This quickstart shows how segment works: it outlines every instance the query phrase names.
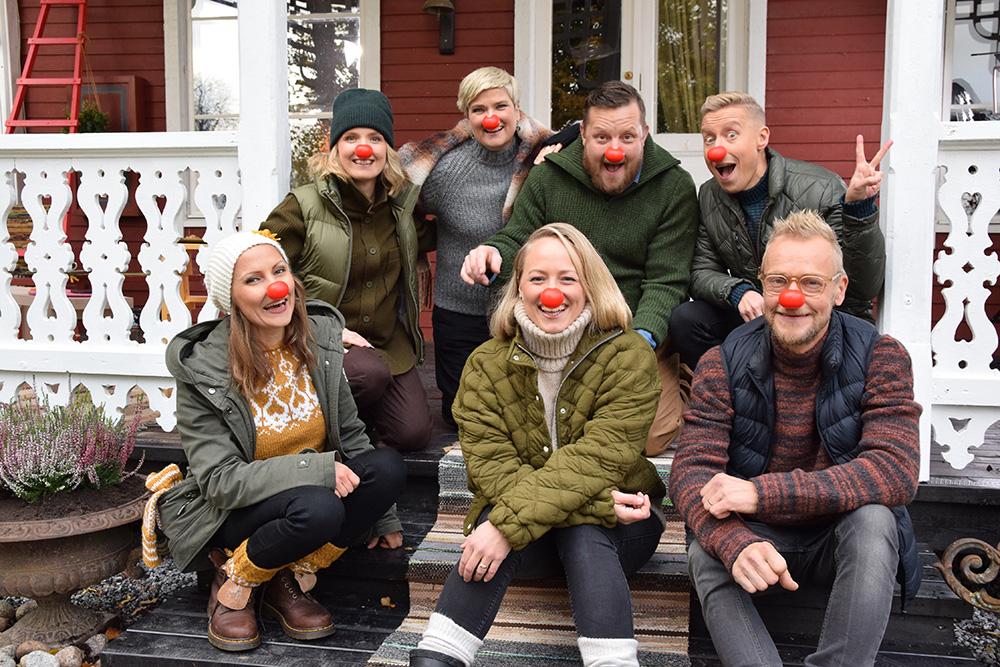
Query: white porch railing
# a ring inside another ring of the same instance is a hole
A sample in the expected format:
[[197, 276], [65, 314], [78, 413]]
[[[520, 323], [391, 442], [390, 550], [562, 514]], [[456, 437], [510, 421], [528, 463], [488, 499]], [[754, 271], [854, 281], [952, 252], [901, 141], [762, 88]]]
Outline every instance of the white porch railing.
[[[933, 267], [937, 282], [941, 285], [946, 307], [944, 315], [933, 328], [931, 341], [934, 357], [931, 419], [936, 443], [942, 447], [941, 457], [955, 469], [963, 469], [975, 458], [971, 449], [983, 445], [986, 430], [1000, 419], [1000, 370], [990, 368], [999, 343], [995, 325], [986, 315], [986, 302], [1000, 275], [1000, 260], [989, 233], [990, 222], [1000, 209], [1000, 123], [947, 123], [938, 145], [942, 184], [938, 191], [938, 202], [949, 221], [949, 231], [942, 251], [936, 255]], [[956, 334], [964, 321], [971, 334], [971, 340], [957, 340]]]
[[[173, 381], [165, 367], [164, 352], [170, 338], [191, 324], [191, 314], [179, 295], [181, 276], [188, 268], [188, 253], [179, 243], [190, 211], [204, 217], [203, 239], [209, 243], [236, 230], [243, 197], [238, 172], [237, 133], [165, 133], [157, 134], [45, 135], [8, 135], [0, 141], [0, 319], [0, 400], [8, 401], [25, 381], [55, 404], [65, 404], [76, 386], [85, 386], [95, 401], [114, 411], [124, 409], [130, 389], [137, 386], [145, 393], [162, 429], [175, 427]], [[143, 243], [137, 255], [149, 291], [137, 320], [145, 342], [133, 340], [134, 313], [123, 291], [124, 275], [132, 257], [122, 237], [120, 219], [129, 197], [126, 174], [129, 170], [139, 176], [134, 199], [144, 219]], [[9, 210], [16, 202], [20, 182], [20, 202], [30, 215], [33, 226], [24, 259], [32, 274], [35, 292], [22, 323], [22, 310], [12, 294], [11, 273], [18, 259], [6, 225]], [[77, 198], [87, 220], [86, 240], [79, 255], [80, 267], [88, 272], [90, 296], [67, 295], [67, 279], [75, 259], [62, 225], [73, 198], [69, 174], [73, 172], [78, 183]], [[201, 321], [218, 316], [210, 303], [198, 313]], [[87, 340], [73, 339], [81, 319]], [[203, 246], [195, 259], [201, 264], [207, 258], [208, 246]], [[87, 302], [78, 316], [81, 299]]]

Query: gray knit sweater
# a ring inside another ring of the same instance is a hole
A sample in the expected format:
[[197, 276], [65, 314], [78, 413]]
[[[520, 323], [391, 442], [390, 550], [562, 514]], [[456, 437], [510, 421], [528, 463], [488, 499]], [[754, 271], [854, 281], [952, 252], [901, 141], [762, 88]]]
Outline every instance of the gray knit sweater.
[[469, 286], [460, 279], [460, 270], [466, 254], [503, 227], [502, 211], [515, 167], [515, 156], [519, 142], [516, 138], [506, 150], [494, 152], [483, 147], [475, 140], [466, 141], [444, 155], [436, 164], [422, 187], [421, 196], [424, 206], [437, 217], [437, 261], [434, 294], [435, 306], [464, 314], [485, 316], [491, 303], [492, 290], [479, 285]]

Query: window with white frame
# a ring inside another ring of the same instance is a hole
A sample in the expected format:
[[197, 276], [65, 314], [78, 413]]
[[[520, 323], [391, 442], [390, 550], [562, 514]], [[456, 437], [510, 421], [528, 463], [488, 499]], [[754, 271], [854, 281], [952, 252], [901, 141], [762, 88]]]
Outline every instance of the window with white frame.
[[[332, 102], [341, 90], [361, 86], [378, 88], [378, 24], [379, 0], [285, 0], [287, 11], [289, 121], [292, 141], [293, 181], [304, 180], [306, 159], [322, 145], [327, 134]], [[168, 66], [168, 115], [179, 116], [167, 121], [172, 129], [206, 131], [237, 129], [239, 120], [239, 73], [238, 22], [239, 0], [166, 0], [165, 15], [177, 17], [183, 24], [175, 35], [167, 35], [169, 53], [171, 37], [177, 41], [178, 52], [188, 54], [186, 61], [175, 65], [176, 76], [172, 77]], [[169, 91], [171, 78], [175, 81], [173, 95]]]
[[946, 37], [946, 92], [944, 121], [1000, 121], [1000, 0], [949, 0]]

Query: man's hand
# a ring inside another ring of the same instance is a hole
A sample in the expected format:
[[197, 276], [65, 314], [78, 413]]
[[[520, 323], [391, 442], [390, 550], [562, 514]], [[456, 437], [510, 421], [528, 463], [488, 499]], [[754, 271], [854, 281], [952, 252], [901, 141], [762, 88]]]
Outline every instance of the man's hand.
[[756, 542], [749, 545], [742, 550], [733, 564], [732, 573], [733, 579], [749, 593], [761, 592], [778, 583], [787, 590], [794, 591], [799, 587], [790, 574], [785, 560], [770, 542]]
[[395, 549], [401, 547], [403, 543], [403, 535], [402, 531], [397, 531], [387, 534], [371, 538], [367, 544], [367, 549], [373, 549], [377, 547], [385, 549]]
[[745, 322], [749, 321], [763, 315], [764, 301], [762, 294], [751, 288], [742, 296], [738, 305], [738, 309], [739, 313]]
[[345, 348], [352, 346], [365, 347], [372, 348], [373, 346], [362, 336], [356, 332], [345, 327], [342, 332], [342, 338]]
[[487, 520], [476, 528], [462, 543], [462, 554], [458, 568], [458, 572], [465, 582], [476, 581], [490, 581], [496, 573], [499, 567], [511, 550], [511, 546], [504, 535]]
[[848, 185], [845, 197], [845, 202], [860, 201], [876, 195], [879, 191], [882, 178], [882, 172], [878, 170], [879, 165], [884, 156], [893, 144], [892, 140], [888, 140], [880, 149], [869, 163], [865, 156], [863, 135], [858, 134], [856, 140], [856, 167]]
[[341, 463], [335, 463], [335, 493], [339, 498], [344, 498], [357, 488], [360, 482], [358, 475], [348, 467]]
[[718, 473], [701, 489], [700, 493], [704, 508], [716, 518], [721, 519], [728, 517], [732, 512], [743, 514], [753, 514], [757, 512], [758, 496], [755, 486], [752, 482], [722, 473]]
[[618, 522], [622, 524], [628, 524], [647, 519], [650, 515], [650, 500], [649, 496], [640, 492], [633, 494], [627, 494], [616, 490], [612, 490], [611, 495], [614, 502], [614, 509]]
[[490, 281], [486, 275], [488, 271], [495, 275], [499, 274], [502, 261], [500, 253], [494, 246], [481, 245], [474, 248], [469, 252], [464, 260], [460, 274], [462, 279], [468, 284], [477, 284], [488, 285]]

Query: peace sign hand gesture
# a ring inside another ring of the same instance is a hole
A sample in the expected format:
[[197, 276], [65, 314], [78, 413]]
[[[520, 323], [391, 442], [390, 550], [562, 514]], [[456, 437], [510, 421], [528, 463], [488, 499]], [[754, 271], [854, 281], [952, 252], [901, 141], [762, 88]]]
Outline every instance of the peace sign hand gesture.
[[845, 196], [845, 202], [860, 201], [875, 196], [879, 191], [883, 173], [878, 168], [882, 159], [894, 142], [889, 139], [875, 155], [869, 163], [865, 155], [863, 136], [859, 134], [856, 139], [856, 167], [847, 188]]

